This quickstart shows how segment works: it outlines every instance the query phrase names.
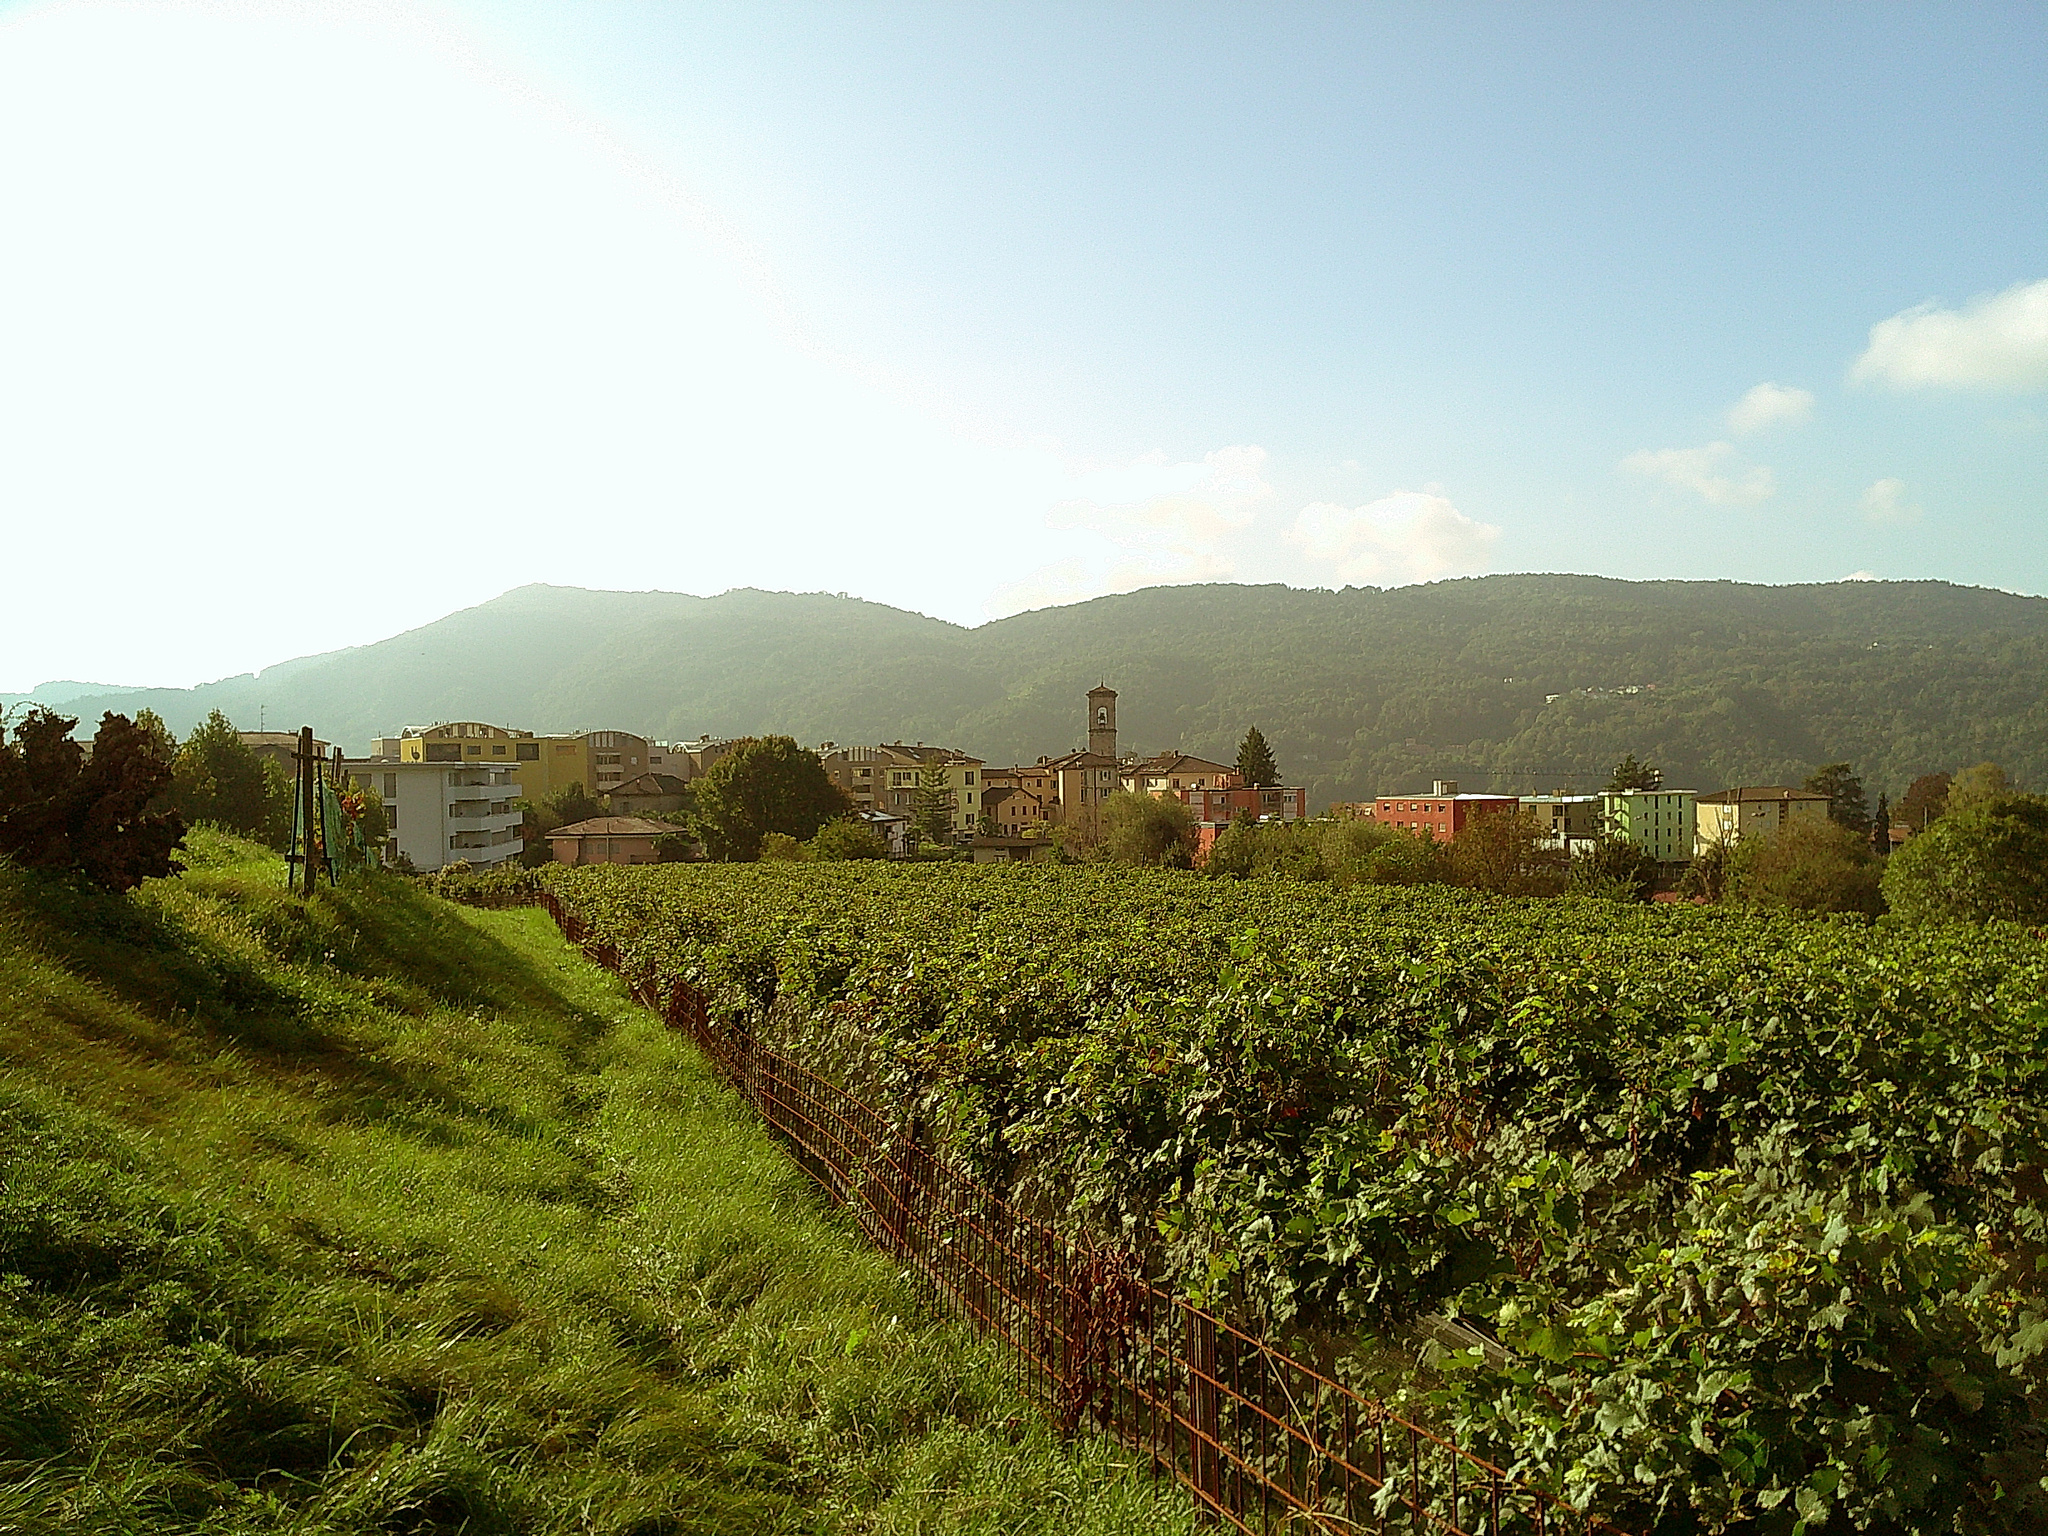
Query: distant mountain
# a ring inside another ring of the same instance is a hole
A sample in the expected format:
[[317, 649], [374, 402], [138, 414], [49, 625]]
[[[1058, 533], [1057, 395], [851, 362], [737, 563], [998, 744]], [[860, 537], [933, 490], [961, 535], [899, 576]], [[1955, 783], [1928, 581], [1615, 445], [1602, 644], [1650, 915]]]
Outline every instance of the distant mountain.
[[56, 680], [40, 684], [25, 694], [0, 694], [0, 708], [40, 704], [58, 706], [75, 699], [92, 697], [125, 691], [120, 685], [72, 680]]
[[244, 727], [307, 724], [355, 749], [403, 725], [473, 717], [546, 732], [613, 726], [667, 739], [782, 731], [807, 742], [939, 741], [1009, 762], [1067, 750], [1083, 739], [1083, 692], [1103, 679], [1118, 689], [1123, 745], [1231, 757], [1245, 727], [1256, 722], [1314, 803], [1458, 778], [1465, 789], [1586, 787], [1626, 750], [1660, 764], [1677, 787], [1796, 781], [1820, 762], [1848, 759], [1895, 797], [1914, 774], [1994, 758], [2024, 783], [2048, 785], [2048, 600], [1933, 582], [1860, 582], [1786, 587], [1504, 574], [1387, 590], [1222, 585], [1162, 587], [1011, 617], [972, 630], [857, 599], [743, 590], [713, 598], [530, 586], [380, 643], [298, 660], [200, 687], [75, 698], [64, 706], [94, 722], [102, 709], [154, 708], [181, 734], [216, 707]]

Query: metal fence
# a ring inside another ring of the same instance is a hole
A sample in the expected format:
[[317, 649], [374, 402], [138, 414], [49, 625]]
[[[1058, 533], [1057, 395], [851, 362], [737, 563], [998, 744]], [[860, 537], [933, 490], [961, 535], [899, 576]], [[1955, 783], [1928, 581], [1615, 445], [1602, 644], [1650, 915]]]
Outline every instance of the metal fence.
[[[1149, 1457], [1156, 1472], [1180, 1479], [1206, 1518], [1244, 1533], [1432, 1533], [1436, 1536], [1623, 1535], [1617, 1528], [1507, 1474], [1504, 1470], [1135, 1274], [1119, 1256], [1090, 1250], [1019, 1211], [920, 1143], [901, 1121], [756, 1041], [747, 1030], [714, 1022], [705, 995], [685, 983], [628, 979], [638, 1000], [692, 1039], [754, 1107], [828, 1196], [846, 1209], [873, 1243], [915, 1272], [947, 1307], [987, 1332], [1068, 1434], [1089, 1421]], [[621, 958], [551, 892], [482, 898], [487, 905], [538, 903], [597, 964], [618, 972]]]

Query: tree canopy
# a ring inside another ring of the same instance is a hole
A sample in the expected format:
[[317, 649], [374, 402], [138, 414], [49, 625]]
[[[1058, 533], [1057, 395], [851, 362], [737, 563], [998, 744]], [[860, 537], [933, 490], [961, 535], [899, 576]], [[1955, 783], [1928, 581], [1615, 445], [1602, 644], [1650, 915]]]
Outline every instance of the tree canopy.
[[1997, 919], [2048, 925], [2048, 797], [2003, 796], [1953, 810], [1893, 854], [1883, 875], [1883, 892], [1892, 909], [1908, 921], [1982, 921]]
[[1767, 835], [1745, 837], [1735, 848], [1729, 867], [1726, 895], [1736, 904], [1760, 908], [1814, 912], [1860, 912], [1876, 915], [1885, 909], [1880, 890], [1881, 862], [1875, 858], [1864, 835], [1834, 822], [1796, 822]]
[[1120, 791], [1110, 796], [1102, 808], [1102, 851], [1109, 859], [1123, 864], [1191, 868], [1195, 842], [1195, 819], [1192, 809], [1179, 800]]
[[1869, 834], [1872, 821], [1863, 782], [1848, 761], [1823, 765], [1804, 781], [1804, 788], [1809, 792], [1827, 795], [1830, 801], [1829, 816], [1835, 823], [1857, 833]]
[[827, 824], [852, 810], [850, 798], [830, 777], [818, 755], [785, 736], [742, 739], [697, 784], [691, 826], [714, 860], [752, 862], [758, 855], [763, 837], [778, 832], [805, 842]]
[[188, 824], [208, 823], [282, 849], [289, 840], [292, 826], [292, 780], [279, 766], [247, 744], [231, 721], [217, 709], [194, 729], [174, 756], [169, 801]]
[[150, 810], [172, 778], [167, 734], [113, 713], [106, 714], [94, 736], [90, 760], [71, 734], [78, 721], [38, 707], [16, 726], [12, 742], [0, 738], [0, 851], [27, 868], [74, 872], [105, 889], [120, 891], [174, 872], [173, 854], [183, 837], [185, 824], [178, 812]]
[[1273, 752], [1257, 726], [1253, 724], [1241, 741], [1236, 758], [1236, 770], [1245, 786], [1264, 787], [1278, 784], [1280, 775]]
[[1605, 788], [1608, 793], [1645, 792], [1659, 790], [1663, 781], [1662, 770], [1638, 760], [1634, 752], [1630, 751], [1614, 765]]

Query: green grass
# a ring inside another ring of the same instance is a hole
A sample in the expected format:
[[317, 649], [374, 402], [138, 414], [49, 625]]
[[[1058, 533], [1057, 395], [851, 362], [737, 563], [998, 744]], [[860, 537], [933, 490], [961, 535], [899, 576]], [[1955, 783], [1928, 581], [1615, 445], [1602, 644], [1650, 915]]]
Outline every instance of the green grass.
[[1150, 1533], [1189, 1530], [1187, 1505], [1105, 1441], [1058, 1442], [966, 1332], [925, 1312], [903, 1277], [835, 1218], [700, 1058], [560, 940], [539, 912], [469, 913], [382, 877], [302, 905], [287, 896], [273, 855], [201, 834], [187, 875], [114, 899], [0, 867], [0, 1532], [680, 1532]]

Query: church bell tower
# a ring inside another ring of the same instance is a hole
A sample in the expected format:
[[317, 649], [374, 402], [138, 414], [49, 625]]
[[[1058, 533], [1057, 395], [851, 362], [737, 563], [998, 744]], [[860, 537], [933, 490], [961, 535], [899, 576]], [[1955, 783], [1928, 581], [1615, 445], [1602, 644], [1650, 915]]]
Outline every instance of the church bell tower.
[[1103, 684], [1088, 692], [1088, 752], [1113, 759], [1117, 756], [1116, 739], [1116, 692]]

